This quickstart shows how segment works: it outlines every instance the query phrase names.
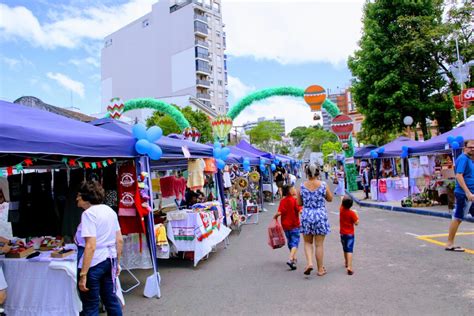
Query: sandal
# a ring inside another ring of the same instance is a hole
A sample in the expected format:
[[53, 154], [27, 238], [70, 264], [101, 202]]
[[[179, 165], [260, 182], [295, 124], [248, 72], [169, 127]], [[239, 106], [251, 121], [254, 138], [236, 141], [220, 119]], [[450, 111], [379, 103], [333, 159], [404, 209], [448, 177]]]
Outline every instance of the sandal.
[[354, 273], [354, 271], [350, 269], [347, 269], [347, 274], [349, 275], [353, 275]]
[[313, 267], [311, 266], [309, 266], [305, 269], [304, 274], [305, 275], [310, 275], [310, 274], [313, 269]]
[[317, 275], [319, 276], [323, 276], [328, 273], [327, 272], [327, 271], [325, 267], [322, 267], [322, 270], [324, 271], [320, 272], [318, 270]]
[[449, 247], [446, 247], [445, 249], [446, 251], [461, 252], [465, 252], [465, 249], [459, 246], [453, 246]]

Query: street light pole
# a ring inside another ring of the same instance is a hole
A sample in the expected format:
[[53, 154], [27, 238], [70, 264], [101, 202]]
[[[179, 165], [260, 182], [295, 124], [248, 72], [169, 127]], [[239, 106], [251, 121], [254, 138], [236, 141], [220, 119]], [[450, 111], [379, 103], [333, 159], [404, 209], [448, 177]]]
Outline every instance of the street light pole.
[[[458, 70], [460, 74], [462, 70], [462, 63], [460, 59], [459, 47], [458, 42], [458, 36], [455, 36], [456, 49], [457, 53], [457, 56]], [[467, 109], [464, 105], [464, 103], [462, 99], [462, 92], [464, 87], [464, 83], [461, 79], [460, 86], [461, 84], [461, 89], [460, 100], [463, 108], [463, 112], [464, 122], [467, 118]]]

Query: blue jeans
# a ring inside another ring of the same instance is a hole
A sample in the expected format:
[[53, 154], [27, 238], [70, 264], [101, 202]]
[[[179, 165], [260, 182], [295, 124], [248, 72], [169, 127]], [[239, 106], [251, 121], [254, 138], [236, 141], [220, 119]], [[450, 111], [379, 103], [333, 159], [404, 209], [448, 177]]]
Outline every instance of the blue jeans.
[[[112, 265], [110, 259], [106, 259], [95, 266], [90, 268], [87, 275], [87, 282], [86, 287], [90, 290], [86, 292], [79, 291], [80, 296], [83, 306], [83, 310], [81, 315], [88, 316], [99, 316], [99, 303], [101, 299], [109, 316], [122, 316], [122, 310], [121, 305], [114, 291], [114, 283], [112, 279]], [[80, 273], [80, 268], [78, 274]]]

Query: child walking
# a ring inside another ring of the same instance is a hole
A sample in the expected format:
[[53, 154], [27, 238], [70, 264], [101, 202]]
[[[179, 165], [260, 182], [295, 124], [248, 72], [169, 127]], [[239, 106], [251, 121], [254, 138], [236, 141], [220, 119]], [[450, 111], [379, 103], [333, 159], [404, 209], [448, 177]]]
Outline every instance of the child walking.
[[274, 220], [281, 216], [281, 224], [285, 234], [290, 252], [289, 258], [287, 265], [293, 270], [297, 269], [296, 263], [297, 261], [296, 256], [300, 238], [300, 221], [299, 214], [302, 208], [297, 204], [296, 191], [294, 187], [290, 185], [283, 185], [282, 191], [284, 198], [280, 202], [277, 213], [274, 216]]
[[359, 225], [359, 219], [356, 211], [351, 209], [353, 201], [350, 197], [346, 195], [343, 199], [341, 204], [340, 211], [340, 233], [341, 241], [344, 253], [345, 265], [348, 275], [353, 275], [354, 271], [352, 267], [352, 263], [353, 249], [355, 240], [354, 231], [354, 225]]

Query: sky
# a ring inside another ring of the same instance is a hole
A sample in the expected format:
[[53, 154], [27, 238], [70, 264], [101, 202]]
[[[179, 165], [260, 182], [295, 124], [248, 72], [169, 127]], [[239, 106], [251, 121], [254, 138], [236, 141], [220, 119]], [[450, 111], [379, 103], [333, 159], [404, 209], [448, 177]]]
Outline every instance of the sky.
[[[85, 113], [100, 113], [100, 53], [104, 37], [132, 21], [151, 11], [151, 6], [155, 0], [3, 0], [0, 4], [0, 99], [10, 101], [26, 95], [36, 96], [47, 103], [64, 107], [75, 106]], [[332, 91], [348, 87], [351, 80], [351, 74], [347, 67], [347, 59], [357, 48], [357, 43], [361, 36], [363, 0], [273, 0], [222, 0], [222, 11], [227, 39], [229, 102], [231, 106], [247, 94], [262, 89], [280, 86], [291, 86], [303, 88], [313, 84], [318, 84]], [[236, 125], [262, 117], [285, 117], [287, 133], [295, 127], [313, 125], [313, 115], [303, 100], [285, 97], [275, 97], [252, 105], [242, 112], [235, 121]]]

